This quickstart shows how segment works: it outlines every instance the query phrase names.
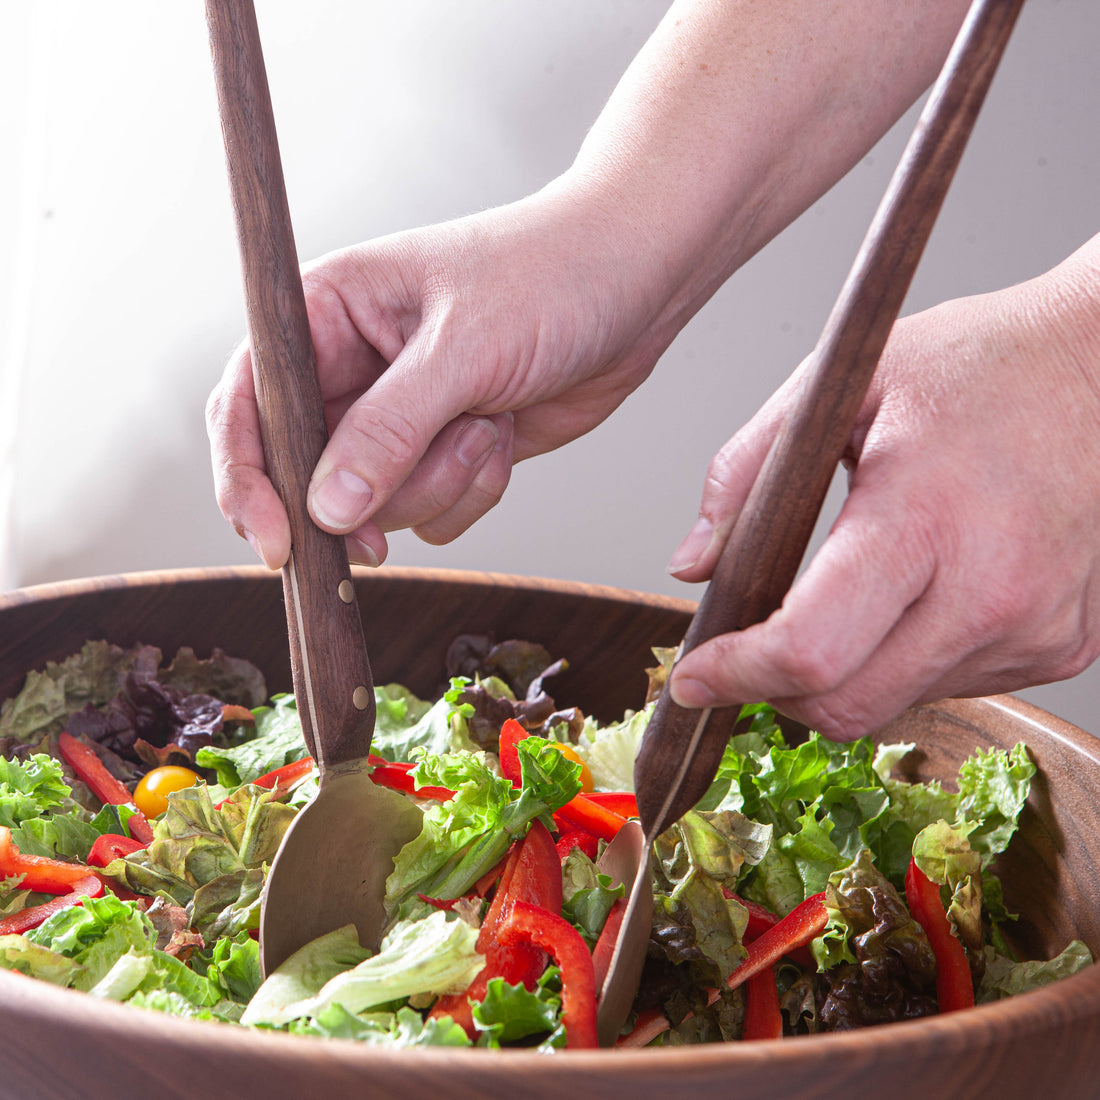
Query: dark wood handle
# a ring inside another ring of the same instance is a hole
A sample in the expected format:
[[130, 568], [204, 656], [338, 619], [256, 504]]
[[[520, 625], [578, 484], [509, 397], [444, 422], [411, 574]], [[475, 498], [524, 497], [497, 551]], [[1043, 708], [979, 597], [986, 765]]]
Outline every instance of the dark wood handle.
[[[824, 500], [874, 372], [1022, 4], [1022, 0], [975, 0], [920, 118], [814, 352], [813, 361], [788, 418], [777, 435], [683, 642], [683, 653], [710, 638], [760, 623], [778, 608], [794, 580]], [[673, 704], [666, 687], [643, 738], [634, 769], [639, 808], [647, 836], [654, 837], [698, 801], [713, 779], [740, 708], [688, 711]]]
[[283, 572], [294, 687], [306, 742], [322, 769], [367, 755], [374, 726], [374, 692], [361, 621], [342, 538], [323, 531], [312, 522], [305, 505], [310, 476], [327, 441], [327, 431], [255, 11], [251, 0], [206, 0], [206, 10], [242, 269], [253, 368], [267, 471], [286, 507], [291, 527], [291, 557]]

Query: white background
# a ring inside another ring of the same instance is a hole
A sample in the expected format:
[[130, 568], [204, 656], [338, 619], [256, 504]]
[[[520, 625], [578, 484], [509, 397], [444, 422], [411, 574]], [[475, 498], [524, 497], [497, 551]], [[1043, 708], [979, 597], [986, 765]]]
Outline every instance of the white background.
[[[204, 400], [243, 329], [243, 311], [202, 6], [197, 0], [42, 0], [18, 6], [8, 0], [0, 45], [0, 476], [0, 587], [142, 569], [251, 562], [251, 553], [222, 522], [213, 500], [203, 419]], [[481, 209], [533, 191], [565, 167], [620, 74], [666, 9], [656, 0], [466, 0], [462, 3], [257, 0], [298, 246], [303, 260], [353, 241]], [[680, 595], [698, 595], [663, 572], [669, 554], [693, 521], [706, 461], [812, 347], [912, 125], [912, 111], [838, 187], [732, 279], [681, 335], [647, 384], [607, 424], [569, 448], [518, 467], [503, 505], [453, 545], [433, 549], [404, 534], [391, 539], [390, 563], [495, 570], [587, 580]], [[1095, 59], [1100, 13], [1096, 0], [1029, 0], [916, 279], [906, 310], [1020, 281], [1053, 265], [1098, 230], [1100, 78]], [[1096, 732], [1100, 677], [1095, 668], [1074, 682], [1025, 693], [1040, 704]]]

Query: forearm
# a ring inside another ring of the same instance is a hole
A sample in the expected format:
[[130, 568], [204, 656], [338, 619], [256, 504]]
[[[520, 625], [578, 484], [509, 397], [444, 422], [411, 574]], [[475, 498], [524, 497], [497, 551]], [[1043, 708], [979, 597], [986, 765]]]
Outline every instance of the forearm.
[[934, 79], [966, 12], [965, 0], [926, 0], [918, 4], [899, 4], [894, 0], [787, 0], [762, 4], [746, 0], [677, 0], [616, 88], [564, 179], [571, 191], [591, 196], [620, 225], [626, 260], [668, 295], [657, 306], [662, 325], [678, 330], [726, 278], [843, 176]]

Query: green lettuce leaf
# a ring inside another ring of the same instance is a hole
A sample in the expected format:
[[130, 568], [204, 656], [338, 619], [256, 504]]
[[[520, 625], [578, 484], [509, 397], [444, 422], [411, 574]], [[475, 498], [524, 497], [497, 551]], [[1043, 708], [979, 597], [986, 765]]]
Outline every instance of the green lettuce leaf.
[[196, 966], [205, 965], [204, 975], [220, 992], [224, 998], [246, 1006], [262, 984], [263, 978], [259, 955], [259, 941], [244, 931], [233, 936], [226, 935], [219, 938], [208, 952], [200, 953]]
[[11, 828], [14, 844], [26, 855], [85, 861], [93, 843], [103, 833], [127, 834], [126, 822], [134, 811], [127, 807], [104, 805], [94, 816], [73, 800], [60, 762], [45, 754], [35, 754], [21, 761], [0, 757], [0, 824]]
[[353, 925], [329, 934], [293, 954], [265, 981], [242, 1015], [243, 1024], [281, 1026], [298, 1018], [315, 1016], [336, 1003], [352, 1014], [417, 995], [433, 995], [464, 990], [484, 966], [484, 957], [476, 951], [478, 929], [438, 909], [424, 920], [401, 922], [386, 934], [377, 953], [343, 969], [345, 960], [356, 955], [357, 940]]
[[600, 726], [594, 719], [587, 718], [574, 749], [589, 769], [595, 788], [599, 790], [634, 791], [633, 769], [637, 750], [655, 704], [651, 704], [640, 711], [627, 715], [623, 721]]
[[91, 996], [123, 1002], [127, 1001], [140, 992], [145, 994], [166, 993], [175, 994], [191, 1005], [208, 1008], [218, 1003], [220, 997], [217, 988], [178, 959], [161, 951], [136, 951], [132, 949], [117, 958], [104, 975], [86, 990]]
[[360, 945], [355, 925], [347, 925], [306, 944], [269, 975], [251, 999], [242, 1020], [244, 1024], [259, 1023], [275, 1026], [286, 1023], [299, 1016], [320, 1015], [323, 1009], [297, 1011], [295, 1007], [310, 1004], [327, 982], [371, 957], [370, 951]]
[[0, 968], [18, 971], [29, 976], [61, 986], [71, 985], [81, 965], [62, 953], [28, 939], [25, 935], [0, 934]]
[[946, 913], [958, 936], [971, 953], [981, 953], [983, 940], [982, 917], [983, 893], [981, 855], [971, 847], [965, 832], [941, 821], [928, 826], [917, 835], [913, 847], [913, 858], [922, 872], [935, 884], [947, 887], [950, 900]]
[[423, 1019], [419, 1013], [405, 1006], [394, 1012], [349, 1013], [341, 1005], [335, 1004], [324, 1009], [315, 1016], [292, 1022], [288, 1029], [291, 1033], [318, 1037], [348, 1039], [376, 1046], [397, 1047], [430, 1046], [469, 1047], [471, 1043], [464, 1030], [449, 1017]]
[[278, 800], [274, 793], [251, 786], [240, 787], [219, 809], [214, 806], [208, 788], [201, 783], [170, 795], [168, 809], [156, 822], [151, 846], [114, 862], [105, 870], [130, 889], [147, 894], [163, 893], [180, 906], [192, 905], [195, 926], [206, 938], [222, 934], [235, 935], [244, 928], [257, 928], [263, 867], [270, 864], [296, 811]]
[[273, 698], [271, 705], [258, 708], [254, 711], [256, 733], [250, 739], [229, 747], [205, 746], [196, 751], [195, 761], [198, 765], [215, 771], [218, 783], [228, 789], [251, 782], [276, 769], [308, 755], [294, 697], [288, 693]]
[[[497, 1049], [504, 1044], [546, 1033], [552, 1035], [560, 1029], [561, 996], [559, 992], [542, 983], [530, 992], [522, 985], [511, 985], [500, 978], [493, 978], [487, 984], [485, 999], [474, 1005], [472, 1014], [475, 1023], [482, 1033], [477, 1045]], [[564, 1031], [560, 1038], [564, 1042]]]
[[961, 766], [958, 778], [959, 796], [958, 817], [975, 825], [969, 832], [969, 842], [974, 849], [986, 856], [992, 856], [1004, 851], [1016, 830], [1019, 815], [1027, 799], [1031, 781], [1037, 770], [1022, 742], [1007, 753], [999, 749], [979, 750]]
[[518, 745], [523, 784], [519, 791], [491, 768], [485, 754], [462, 753], [424, 756], [412, 773], [419, 785], [441, 786], [455, 791], [455, 797], [448, 802], [431, 804], [425, 811], [421, 833], [397, 854], [394, 871], [387, 880], [386, 909], [391, 917], [405, 915], [416, 894], [445, 899], [458, 898], [503, 857], [514, 839], [524, 835], [531, 821], [561, 807], [579, 791], [578, 767], [540, 737], [528, 737]]
[[47, 754], [40, 753], [29, 756], [24, 762], [0, 757], [0, 825], [15, 829], [25, 822], [59, 810], [72, 808], [71, 790], [65, 779], [60, 762]]
[[177, 1017], [236, 1024], [240, 1022], [241, 1006], [231, 1001], [223, 1000], [211, 1005], [197, 1003], [178, 992], [162, 989], [147, 990], [139, 989], [125, 1002], [131, 1006], [143, 1008]]
[[1089, 949], [1082, 941], [1074, 940], [1061, 952], [1051, 960], [1012, 961], [989, 947], [985, 947], [985, 971], [976, 997], [977, 1003], [984, 1003], [1036, 989], [1073, 974], [1093, 964], [1093, 958]]
[[80, 652], [59, 663], [49, 662], [43, 670], [29, 672], [19, 694], [0, 705], [0, 737], [12, 737], [27, 742], [38, 739], [46, 732], [59, 731], [68, 717], [88, 704], [103, 705], [117, 692], [120, 677], [130, 665], [139, 646], [127, 651], [104, 642], [87, 642]]
[[24, 933], [28, 940], [67, 957], [80, 965], [71, 983], [76, 989], [89, 990], [104, 977], [120, 957], [130, 952], [140, 956], [151, 954], [155, 947], [157, 935], [152, 923], [134, 903], [121, 900], [111, 893], [97, 898], [86, 898], [82, 904], [58, 911], [36, 928]]
[[422, 754], [439, 755], [461, 751], [476, 751], [478, 747], [469, 735], [465, 719], [450, 692], [434, 704], [427, 703], [398, 685], [389, 685], [376, 691], [378, 717], [371, 750], [390, 761], [410, 761]]
[[[83, 813], [75, 811], [70, 813], [59, 813], [27, 820], [19, 827], [12, 830], [13, 841], [23, 854], [28, 855], [85, 861], [93, 844], [102, 831], [125, 832], [120, 825], [112, 829], [98, 829], [93, 821], [86, 820]], [[117, 813], [108, 816], [118, 818]]]
[[728, 976], [744, 957], [742, 939], [749, 916], [738, 900], [725, 897], [725, 888], [733, 892], [744, 864], [756, 863], [767, 849], [772, 830], [733, 811], [704, 812], [692, 810], [658, 837], [654, 845], [654, 938], [672, 962], [707, 960], [719, 980]]
[[563, 891], [562, 914], [574, 924], [591, 945], [595, 942], [603, 928], [610, 910], [616, 900], [625, 895], [625, 886], [612, 887], [611, 878], [600, 873], [595, 863], [578, 848], [574, 847], [569, 853], [562, 865]]

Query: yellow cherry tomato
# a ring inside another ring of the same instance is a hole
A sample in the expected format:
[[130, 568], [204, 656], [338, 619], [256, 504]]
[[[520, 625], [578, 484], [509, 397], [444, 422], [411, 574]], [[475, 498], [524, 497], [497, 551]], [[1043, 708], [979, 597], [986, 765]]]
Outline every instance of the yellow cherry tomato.
[[586, 793], [591, 792], [594, 788], [593, 780], [589, 769], [581, 757], [570, 744], [560, 742], [550, 742], [550, 746], [558, 751], [569, 760], [581, 765], [580, 779], [582, 792]]
[[159, 816], [167, 809], [168, 804], [167, 797], [170, 793], [193, 786], [199, 777], [195, 772], [188, 768], [180, 766], [163, 766], [152, 769], [140, 780], [134, 792], [134, 802], [138, 809], [148, 818]]

